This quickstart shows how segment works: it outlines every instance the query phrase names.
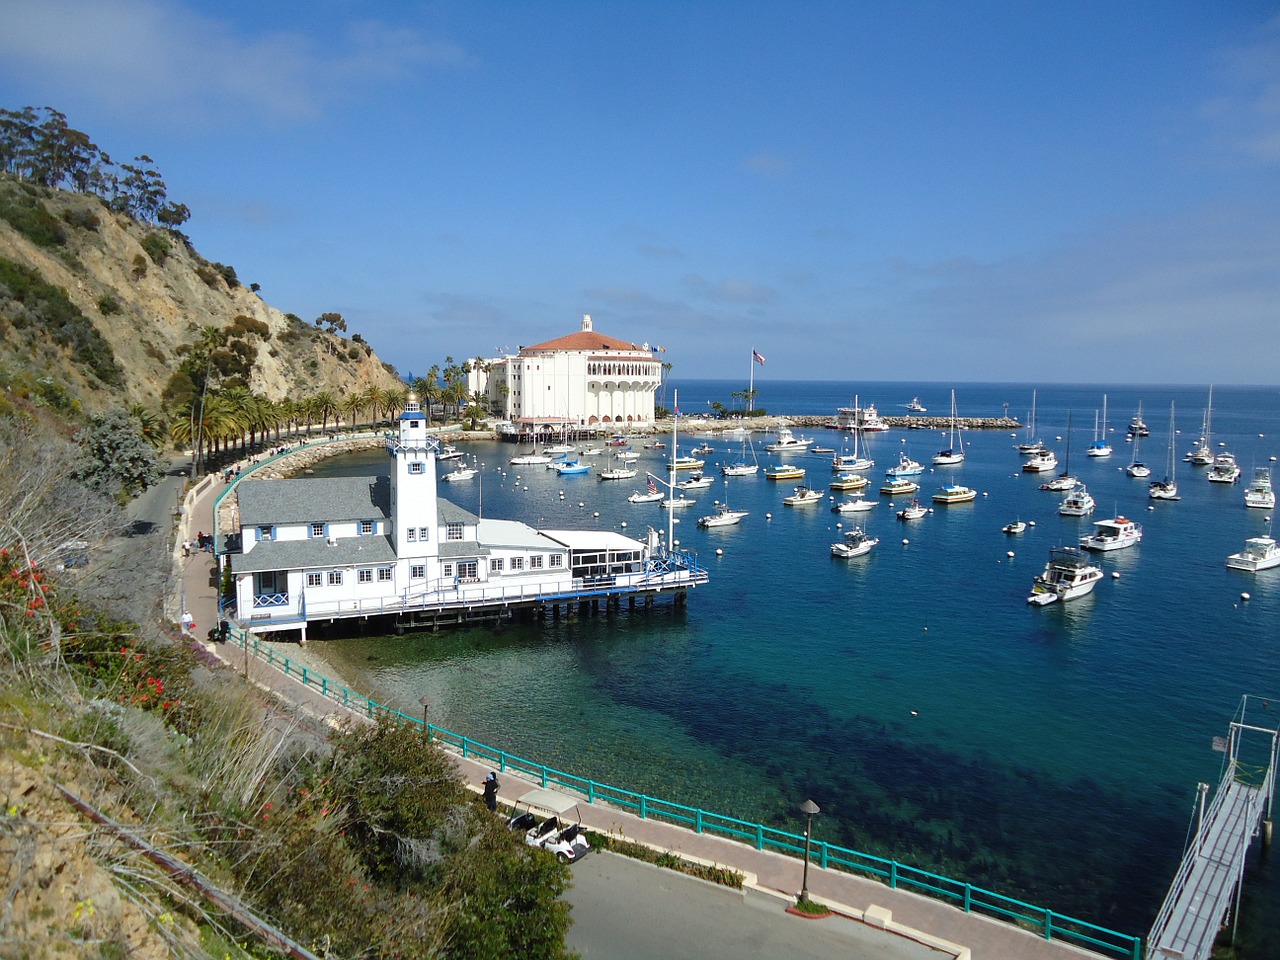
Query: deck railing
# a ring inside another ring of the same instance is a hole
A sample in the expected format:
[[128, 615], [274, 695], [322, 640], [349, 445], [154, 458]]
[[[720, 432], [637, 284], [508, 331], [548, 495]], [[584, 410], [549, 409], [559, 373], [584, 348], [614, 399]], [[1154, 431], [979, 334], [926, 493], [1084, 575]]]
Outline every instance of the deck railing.
[[[501, 771], [518, 774], [544, 787], [553, 787], [581, 795], [588, 804], [600, 802], [631, 811], [642, 819], [663, 820], [702, 833], [722, 836], [765, 850], [803, 856], [805, 845], [803, 835], [642, 794], [540, 764], [409, 715], [360, 695], [293, 661], [256, 637], [234, 628], [229, 633], [230, 641], [343, 707], [372, 720], [387, 718], [426, 730], [427, 736], [467, 758], [480, 760]], [[927, 895], [965, 911], [1008, 922], [1036, 932], [1048, 940], [1059, 940], [1081, 948], [1131, 960], [1142, 960], [1142, 939], [1049, 910], [969, 884], [884, 858], [819, 841], [811, 843], [813, 862], [825, 869], [835, 868], [878, 880], [890, 887]]]

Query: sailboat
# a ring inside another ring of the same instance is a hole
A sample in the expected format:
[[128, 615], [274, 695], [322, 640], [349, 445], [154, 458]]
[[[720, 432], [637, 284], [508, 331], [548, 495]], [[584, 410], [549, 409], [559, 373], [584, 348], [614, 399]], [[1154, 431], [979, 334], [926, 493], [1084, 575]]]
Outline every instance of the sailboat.
[[1137, 437], [1144, 437], [1149, 436], [1149, 429], [1143, 418], [1142, 402], [1140, 401], [1136, 415], [1131, 420], [1127, 430], [1130, 436]]
[[1207, 466], [1212, 464], [1214, 456], [1210, 443], [1212, 400], [1213, 386], [1209, 387], [1208, 402], [1203, 418], [1201, 435], [1194, 446], [1183, 459], [1197, 466]]
[[1055, 491], [1068, 491], [1074, 489], [1079, 484], [1078, 480], [1070, 475], [1069, 468], [1069, 462], [1072, 430], [1071, 423], [1071, 414], [1069, 410], [1067, 425], [1068, 432], [1062, 472], [1053, 480], [1041, 485], [1041, 489]]
[[874, 465], [874, 460], [867, 456], [867, 441], [861, 429], [855, 428], [851, 431], [853, 438], [853, 454], [838, 454], [833, 457], [832, 462], [833, 472], [841, 473], [848, 472], [864, 472], [870, 470]]
[[951, 392], [951, 408], [950, 441], [948, 448], [940, 451], [931, 459], [934, 465], [947, 465], [960, 463], [964, 461], [965, 455], [963, 448], [963, 441], [959, 436], [957, 412], [954, 388]]
[[1032, 405], [1029, 419], [1027, 441], [1017, 446], [1018, 452], [1025, 456], [1031, 456], [1040, 453], [1044, 448], [1042, 441], [1034, 438], [1036, 429], [1036, 391], [1033, 389]]
[[1170, 410], [1169, 439], [1166, 469], [1164, 479], [1159, 481], [1152, 481], [1149, 485], [1149, 498], [1154, 499], [1175, 501], [1180, 499], [1175, 475], [1176, 469], [1176, 462], [1174, 445], [1175, 441], [1175, 404], [1171, 402]]
[[[1131, 437], [1133, 444], [1133, 454], [1131, 463], [1125, 468], [1125, 472], [1131, 477], [1138, 478], [1145, 478], [1149, 476], [1151, 472], [1149, 467], [1148, 467], [1138, 459], [1141, 433], [1134, 433]], [[1141, 403], [1139, 409], [1139, 415], [1134, 419], [1141, 419]]]
[[[745, 476], [757, 474], [759, 469], [758, 460], [749, 432], [743, 435], [742, 447], [739, 459], [735, 462], [722, 464], [721, 469], [722, 475], [726, 477], [735, 476]], [[749, 444], [752, 455], [752, 460], [749, 464], [744, 458]]]
[[1087, 451], [1087, 455], [1091, 457], [1108, 457], [1112, 455], [1113, 449], [1106, 439], [1107, 425], [1107, 395], [1104, 393], [1104, 399], [1101, 426], [1101, 435], [1099, 434], [1097, 416], [1095, 411], [1095, 420], [1094, 439]]

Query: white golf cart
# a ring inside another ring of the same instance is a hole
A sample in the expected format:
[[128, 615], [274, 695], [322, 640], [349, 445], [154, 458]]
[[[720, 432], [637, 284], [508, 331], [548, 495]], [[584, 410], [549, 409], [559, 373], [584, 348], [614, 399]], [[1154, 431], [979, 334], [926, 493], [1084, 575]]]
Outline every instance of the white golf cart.
[[[582, 827], [578, 801], [571, 797], [546, 788], [537, 788], [523, 794], [516, 802], [512, 815], [507, 824], [514, 831], [524, 831], [527, 845], [541, 847], [551, 852], [564, 863], [573, 863], [589, 851], [590, 847]], [[574, 817], [573, 822], [566, 816], [571, 810]]]

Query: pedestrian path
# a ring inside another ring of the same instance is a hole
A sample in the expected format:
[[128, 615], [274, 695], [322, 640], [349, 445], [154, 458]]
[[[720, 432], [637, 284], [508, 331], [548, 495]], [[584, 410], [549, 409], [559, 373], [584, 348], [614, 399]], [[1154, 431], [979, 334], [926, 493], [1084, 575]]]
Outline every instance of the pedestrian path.
[[[1100, 956], [1033, 932], [872, 880], [810, 864], [807, 884], [811, 898], [825, 903], [844, 916], [883, 930], [886, 937], [904, 937], [937, 949], [939, 957], [996, 958], [1003, 960], [1067, 960]], [[638, 815], [600, 803], [583, 803], [579, 804], [584, 824], [592, 829], [701, 862], [730, 867], [743, 873], [753, 889], [778, 896], [778, 923], [806, 922], [782, 912], [802, 887], [802, 860]], [[176, 623], [184, 610], [194, 619], [193, 638], [205, 640], [218, 621], [218, 579], [214, 555], [202, 552], [185, 559], [179, 544], [196, 530], [213, 530], [213, 503], [223, 484], [215, 481], [197, 488], [187, 501], [186, 513], [178, 531], [174, 561], [177, 575], [167, 608]], [[234, 644], [208, 643], [209, 649], [252, 683], [292, 703], [310, 715], [333, 723], [368, 719], [322, 695], [318, 689], [286, 675]], [[455, 755], [455, 761], [470, 786], [479, 793], [490, 765]], [[533, 782], [503, 774], [499, 800], [509, 807]]]

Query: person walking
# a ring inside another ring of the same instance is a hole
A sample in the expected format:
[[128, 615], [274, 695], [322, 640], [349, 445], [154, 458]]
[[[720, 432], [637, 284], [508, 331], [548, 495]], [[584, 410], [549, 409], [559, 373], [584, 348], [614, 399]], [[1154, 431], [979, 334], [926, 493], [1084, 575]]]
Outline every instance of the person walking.
[[498, 780], [496, 776], [496, 772], [490, 772], [484, 781], [483, 790], [484, 801], [490, 812], [496, 812], [497, 808], [497, 794], [499, 786]]

